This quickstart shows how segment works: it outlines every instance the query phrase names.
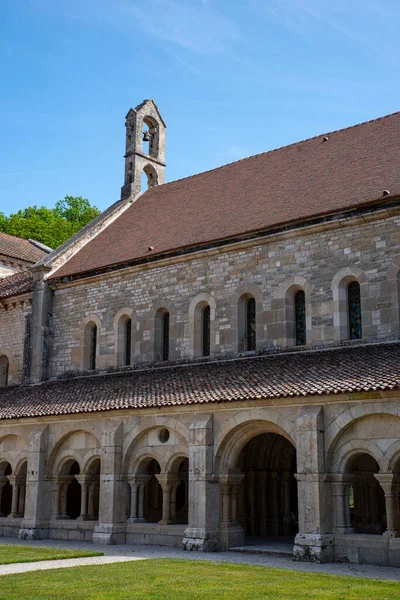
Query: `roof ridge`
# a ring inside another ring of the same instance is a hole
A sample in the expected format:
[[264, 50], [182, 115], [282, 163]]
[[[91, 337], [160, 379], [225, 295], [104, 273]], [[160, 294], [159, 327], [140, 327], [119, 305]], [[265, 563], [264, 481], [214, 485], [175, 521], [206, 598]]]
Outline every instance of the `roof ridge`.
[[143, 195], [143, 196], [149, 191], [156, 191], [172, 184], [191, 179], [202, 175], [208, 173], [220, 170], [235, 164], [264, 155], [275, 153], [313, 140], [317, 139], [323, 136], [328, 136], [332, 134], [340, 133], [372, 123], [378, 122], [396, 115], [400, 115], [400, 111], [394, 111], [394, 112], [372, 119], [334, 130], [320, 133], [316, 135], [282, 146], [241, 158], [210, 169], [179, 178], [172, 181], [163, 183], [148, 189]]

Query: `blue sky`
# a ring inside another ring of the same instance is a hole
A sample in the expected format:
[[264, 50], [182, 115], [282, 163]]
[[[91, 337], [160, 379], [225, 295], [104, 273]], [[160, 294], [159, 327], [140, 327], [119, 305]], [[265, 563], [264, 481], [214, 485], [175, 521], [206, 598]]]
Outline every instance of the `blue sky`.
[[0, 211], [7, 213], [32, 204], [51, 206], [67, 194], [84, 196], [102, 209], [118, 199], [123, 177], [124, 117], [129, 108], [153, 96], [167, 124], [167, 181], [169, 181], [321, 133], [371, 119], [400, 109], [400, 7], [397, 0], [71, 0], [0, 0]]

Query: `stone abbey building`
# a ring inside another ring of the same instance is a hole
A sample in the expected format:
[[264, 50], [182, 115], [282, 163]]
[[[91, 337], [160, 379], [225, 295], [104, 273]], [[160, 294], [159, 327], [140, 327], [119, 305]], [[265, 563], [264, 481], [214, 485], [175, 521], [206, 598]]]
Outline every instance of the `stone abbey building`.
[[[304, 141], [164, 185], [166, 126], [153, 100], [146, 100], [126, 115], [125, 177], [120, 200], [58, 249], [0, 281], [0, 442], [1, 534], [30, 539], [48, 538], [183, 546], [186, 550], [215, 551], [269, 539], [291, 540], [295, 560], [363, 562], [400, 565], [400, 113]], [[148, 190], [141, 194], [142, 176], [147, 179]]]

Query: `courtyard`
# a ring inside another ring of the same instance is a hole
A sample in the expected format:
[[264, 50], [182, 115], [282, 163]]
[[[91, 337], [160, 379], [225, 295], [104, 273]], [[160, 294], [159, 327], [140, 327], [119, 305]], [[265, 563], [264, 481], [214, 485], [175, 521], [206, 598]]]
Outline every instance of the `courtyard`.
[[[338, 600], [382, 599], [393, 600], [400, 597], [400, 568], [367, 565], [296, 563], [287, 557], [257, 554], [241, 554], [232, 552], [210, 553], [188, 553], [179, 549], [156, 546], [125, 546], [102, 547], [92, 544], [55, 541], [23, 542], [5, 538], [0, 542], [0, 599], [61, 599], [124, 600], [136, 598], [154, 600], [181, 600], [248, 599], [257, 600], [266, 599], [299, 600], [307, 598]], [[17, 561], [20, 553], [28, 559], [40, 562], [5, 564], [1, 557], [6, 554]]]

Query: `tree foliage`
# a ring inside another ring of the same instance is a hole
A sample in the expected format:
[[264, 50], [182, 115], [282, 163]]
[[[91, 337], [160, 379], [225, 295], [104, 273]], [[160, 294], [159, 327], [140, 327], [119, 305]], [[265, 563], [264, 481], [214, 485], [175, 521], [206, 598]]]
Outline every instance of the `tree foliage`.
[[0, 231], [12, 235], [27, 239], [34, 239], [45, 244], [53, 249], [57, 247], [101, 213], [101, 212], [86, 199], [81, 197], [65, 196], [65, 198], [58, 201], [53, 209], [34, 206], [19, 210], [7, 216], [0, 212]]

